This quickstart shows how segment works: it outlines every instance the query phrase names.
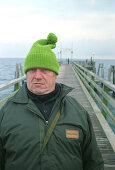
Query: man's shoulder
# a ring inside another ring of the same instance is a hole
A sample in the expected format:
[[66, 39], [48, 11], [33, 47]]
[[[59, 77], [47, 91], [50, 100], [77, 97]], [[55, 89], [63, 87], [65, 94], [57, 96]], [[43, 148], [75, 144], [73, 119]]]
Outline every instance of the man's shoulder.
[[84, 106], [81, 105], [80, 102], [73, 97], [69, 95], [68, 94], [65, 98], [64, 103], [64, 105], [68, 111], [70, 111], [76, 114], [77, 112], [77, 116], [80, 115], [80, 117], [82, 113], [82, 116], [86, 118], [88, 116], [88, 112], [87, 111], [84, 107]]
[[[0, 108], [0, 118], [2, 114], [8, 111], [9, 112], [10, 112], [10, 108], [12, 108], [14, 103], [18, 102], [21, 103], [25, 102], [25, 99], [23, 95], [24, 95], [23, 92], [23, 87], [22, 87], [15, 93], [14, 94], [14, 95], [9, 97], [3, 104]], [[22, 97], [21, 95], [22, 93]]]
[[10, 102], [11, 103], [14, 96], [13, 96], [9, 98], [8, 98], [0, 108], [0, 115], [1, 113], [1, 112], [5, 111], [9, 106]]
[[87, 123], [88, 117], [88, 113], [86, 109], [78, 102], [80, 101], [78, 101], [74, 98], [71, 96], [67, 95], [64, 100], [63, 103], [64, 101], [63, 107], [63, 111], [66, 116], [67, 120], [71, 120], [69, 121], [73, 123], [71, 124], [75, 124], [77, 127], [78, 125], [82, 127], [82, 129], [85, 129], [83, 130], [88, 132], [88, 121]]
[[65, 98], [65, 102], [70, 103], [72, 107], [75, 106], [73, 107], [78, 107], [82, 110], [86, 110], [85, 109], [80, 103], [80, 102], [73, 97], [69, 95], [68, 94]]
[[8, 99], [2, 106], [0, 109], [0, 125], [1, 123], [1, 122], [4, 116], [6, 110], [8, 109], [9, 103], [11, 99]]

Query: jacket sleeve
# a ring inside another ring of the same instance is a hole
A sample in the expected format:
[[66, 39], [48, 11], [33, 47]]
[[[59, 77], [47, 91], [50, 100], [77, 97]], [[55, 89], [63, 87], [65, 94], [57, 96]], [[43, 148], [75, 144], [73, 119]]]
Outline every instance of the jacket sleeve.
[[3, 150], [1, 139], [0, 140], [0, 170], [4, 170], [4, 163]]
[[85, 137], [83, 147], [83, 170], [104, 170], [104, 164], [101, 153], [97, 145], [96, 139], [94, 133], [91, 121], [89, 117], [89, 115], [87, 119], [89, 128], [89, 132]]
[[0, 112], [0, 170], [4, 170], [4, 165], [5, 167], [4, 162], [4, 156], [3, 145], [1, 135], [1, 124], [3, 116], [3, 113], [1, 109]]

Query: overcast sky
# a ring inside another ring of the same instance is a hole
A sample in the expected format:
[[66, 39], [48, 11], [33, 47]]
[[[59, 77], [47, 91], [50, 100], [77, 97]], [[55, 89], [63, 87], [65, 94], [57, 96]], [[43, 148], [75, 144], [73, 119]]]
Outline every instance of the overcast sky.
[[[57, 48], [54, 50], [57, 56], [61, 48], [67, 49], [69, 48], [73, 48], [73, 57], [80, 58], [90, 58], [95, 53], [94, 57], [102, 59], [107, 58], [107, 59], [111, 58], [115, 59], [115, 0], [54, 0], [0, 0], [0, 57], [26, 57], [29, 50], [34, 42], [39, 39], [45, 39], [50, 32], [52, 32], [56, 34], [58, 38]], [[61, 56], [70, 56], [70, 51], [63, 51]]]

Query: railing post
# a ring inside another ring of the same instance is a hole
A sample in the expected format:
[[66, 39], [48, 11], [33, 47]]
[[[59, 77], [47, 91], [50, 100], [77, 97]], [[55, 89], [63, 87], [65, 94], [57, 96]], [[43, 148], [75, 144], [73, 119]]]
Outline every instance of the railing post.
[[[90, 86], [93, 90], [95, 89], [93, 85], [91, 83]], [[94, 81], [94, 77], [92, 76], [91, 75], [91, 80]], [[91, 91], [90, 90], [90, 94], [93, 99], [93, 95]]]
[[[17, 63], [16, 65], [15, 78], [15, 79], [19, 78], [19, 65]], [[14, 87], [14, 91], [18, 90], [20, 86], [20, 83], [19, 82], [15, 84]]]
[[98, 70], [97, 74], [99, 77], [100, 67], [100, 63], [98, 66]]
[[[103, 89], [107, 94], [109, 90], [107, 86], [103, 85]], [[103, 100], [102, 100], [105, 105], [107, 106], [108, 105], [108, 101], [103, 97]], [[105, 109], [102, 109], [102, 113], [105, 118], [106, 118], [107, 114], [104, 110]]]
[[[113, 78], [113, 84], [115, 84], [115, 65], [112, 66]], [[115, 92], [112, 93], [115, 95]]]
[[[21, 76], [24, 76], [24, 73], [22, 64], [20, 62], [20, 66]], [[22, 80], [22, 84], [24, 84], [24, 80]]]
[[97, 74], [99, 77], [100, 70], [101, 68], [101, 77], [104, 78], [104, 70], [103, 66], [104, 68], [103, 63], [100, 63], [98, 67], [98, 70]]
[[101, 73], [101, 77], [104, 78], [104, 68], [102, 66]]
[[92, 70], [96, 75], [96, 70], [95, 63], [93, 60], [93, 70]]
[[111, 66], [108, 70], [108, 81], [111, 81], [111, 76], [112, 68]]
[[113, 78], [113, 84], [115, 84], [115, 65], [112, 66]]

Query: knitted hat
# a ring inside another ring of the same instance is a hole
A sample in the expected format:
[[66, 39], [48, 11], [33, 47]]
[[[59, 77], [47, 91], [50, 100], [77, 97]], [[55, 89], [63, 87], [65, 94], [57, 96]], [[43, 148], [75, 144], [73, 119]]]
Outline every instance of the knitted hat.
[[56, 47], [57, 37], [54, 35], [56, 34], [50, 33], [47, 38], [48, 39], [42, 39], [35, 42], [29, 52], [26, 58], [25, 57], [24, 68], [24, 72], [26, 73], [29, 69], [34, 68], [43, 68], [48, 69], [55, 72], [57, 74], [59, 74], [59, 64], [56, 58], [56, 57], [55, 53], [51, 50], [51, 48], [55, 48]]

